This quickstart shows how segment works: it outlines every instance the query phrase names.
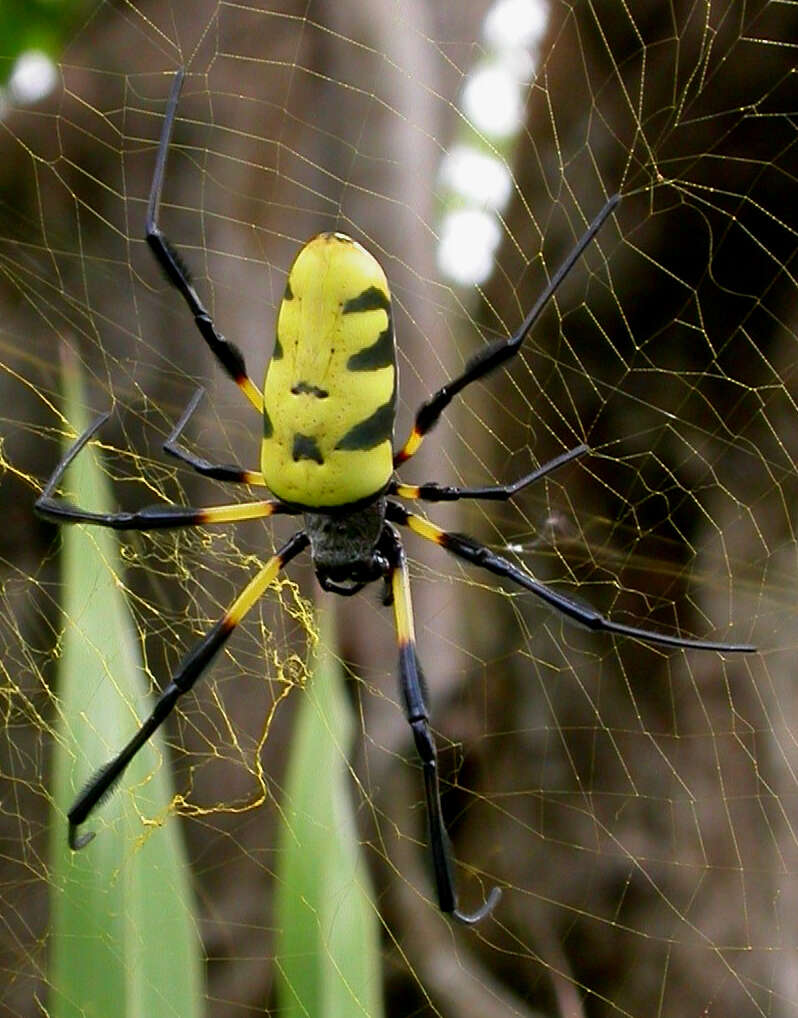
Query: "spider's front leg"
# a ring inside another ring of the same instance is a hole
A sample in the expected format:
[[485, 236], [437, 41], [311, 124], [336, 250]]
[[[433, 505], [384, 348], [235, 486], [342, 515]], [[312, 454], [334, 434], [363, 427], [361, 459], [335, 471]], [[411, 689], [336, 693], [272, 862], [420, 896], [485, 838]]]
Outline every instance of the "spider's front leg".
[[180, 697], [193, 688], [237, 626], [286, 564], [307, 547], [310, 541], [304, 531], [298, 531], [267, 562], [251, 580], [224, 615], [186, 656], [157, 700], [150, 714], [120, 752], [93, 775], [73, 804], [68, 812], [70, 848], [76, 851], [86, 846], [94, 837], [94, 832], [78, 833], [78, 828], [87, 820], [94, 810], [114, 788], [132, 759], [171, 713]]
[[388, 500], [386, 506], [386, 518], [394, 523], [407, 527], [419, 536], [440, 546], [459, 558], [488, 571], [525, 589], [569, 619], [593, 631], [601, 631], [634, 638], [650, 644], [674, 648], [731, 653], [751, 653], [757, 650], [752, 644], [704, 640], [670, 634], [613, 621], [588, 605], [573, 599], [547, 586], [494, 552], [487, 546], [465, 535], [444, 531], [428, 520], [409, 512], [399, 503]]
[[422, 764], [429, 827], [430, 849], [439, 908], [465, 925], [473, 925], [491, 913], [502, 894], [497, 886], [492, 889], [485, 903], [473, 913], [462, 912], [458, 907], [449, 837], [443, 819], [436, 745], [430, 727], [423, 678], [416, 654], [412, 606], [404, 550], [396, 529], [387, 523], [383, 533], [389, 567], [388, 579], [393, 602], [399, 650], [400, 688], [406, 716], [412, 730], [416, 748]]

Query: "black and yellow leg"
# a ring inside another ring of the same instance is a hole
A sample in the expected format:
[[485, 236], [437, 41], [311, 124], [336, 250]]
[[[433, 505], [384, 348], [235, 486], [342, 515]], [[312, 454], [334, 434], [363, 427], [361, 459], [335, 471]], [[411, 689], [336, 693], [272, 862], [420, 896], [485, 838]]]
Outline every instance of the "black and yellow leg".
[[617, 205], [621, 197], [617, 194], [610, 198], [553, 276], [545, 289], [513, 335], [493, 342], [484, 347], [468, 361], [462, 374], [449, 382], [423, 403], [417, 412], [413, 428], [404, 445], [394, 456], [394, 466], [398, 466], [414, 455], [420, 446], [424, 437], [434, 426], [452, 399], [468, 385], [496, 369], [517, 353], [526, 337], [551, 298]]
[[404, 550], [398, 535], [393, 527], [388, 527], [388, 535], [391, 539], [390, 557], [391, 567], [389, 576], [399, 649], [400, 688], [406, 716], [412, 730], [416, 748], [422, 764], [429, 827], [430, 849], [437, 894], [440, 909], [462, 923], [471, 925], [478, 922], [492, 911], [499, 900], [500, 892], [497, 887], [492, 890], [486, 902], [472, 914], [464, 913], [458, 909], [450, 844], [442, 813], [436, 745], [430, 729], [423, 679], [416, 652], [412, 606]]
[[150, 715], [120, 753], [94, 774], [68, 812], [69, 828], [69, 845], [74, 850], [80, 850], [94, 838], [93, 832], [78, 834], [78, 827], [85, 822], [99, 802], [109, 794], [134, 756], [169, 715], [180, 697], [191, 689], [244, 616], [261, 596], [283, 567], [309, 544], [309, 539], [304, 531], [299, 531], [273, 556], [250, 582], [224, 615], [207, 634], [185, 657], [173, 677], [156, 702]]
[[591, 630], [608, 632], [641, 640], [648, 643], [676, 648], [731, 653], [749, 653], [756, 649], [753, 645], [700, 640], [675, 636], [612, 621], [590, 607], [565, 596], [549, 588], [480, 543], [466, 536], [444, 531], [425, 519], [409, 512], [398, 503], [389, 500], [386, 507], [386, 519], [408, 528], [421, 537], [439, 545], [458, 557], [512, 582], [532, 593], [565, 616]]
[[176, 443], [204, 394], [205, 389], [199, 388], [192, 397], [163, 446], [166, 452], [185, 463], [204, 476], [231, 483], [242, 483], [253, 486], [266, 486], [263, 474], [259, 471], [251, 471], [234, 464], [214, 464], [183, 449]]
[[391, 482], [387, 493], [405, 498], [427, 501], [454, 501], [462, 499], [478, 499], [504, 501], [508, 500], [529, 485], [553, 472], [565, 464], [587, 453], [589, 448], [583, 444], [557, 456], [529, 474], [510, 484], [467, 488], [454, 487], [431, 482], [420, 485], [405, 484], [398, 481]]
[[59, 463], [33, 507], [38, 515], [55, 523], [88, 523], [118, 530], [137, 530], [142, 531], [228, 523], [268, 517], [277, 514], [293, 514], [292, 510], [276, 500], [265, 500], [212, 507], [198, 508], [165, 503], [148, 506], [134, 512], [99, 513], [83, 509], [54, 495], [66, 469], [109, 416], [105, 413], [95, 421], [76, 441]]
[[169, 280], [183, 296], [193, 316], [198, 329], [211, 350], [226, 372], [236, 383], [259, 412], [263, 409], [262, 393], [248, 376], [243, 355], [235, 345], [224, 338], [216, 329], [211, 317], [202, 303], [191, 281], [189, 272], [176, 250], [163, 234], [158, 223], [159, 210], [169, 147], [176, 111], [185, 72], [181, 68], [175, 75], [164, 120], [149, 199], [146, 223], [146, 240]]

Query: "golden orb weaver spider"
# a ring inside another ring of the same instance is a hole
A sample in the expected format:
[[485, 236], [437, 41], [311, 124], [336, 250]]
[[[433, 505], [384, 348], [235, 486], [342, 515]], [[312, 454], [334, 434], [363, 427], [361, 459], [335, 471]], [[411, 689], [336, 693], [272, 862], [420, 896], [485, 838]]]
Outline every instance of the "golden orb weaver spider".
[[479, 909], [467, 914], [458, 908], [451, 851], [442, 813], [436, 747], [430, 728], [423, 676], [417, 656], [405, 553], [397, 527], [405, 527], [462, 559], [528, 591], [570, 619], [587, 627], [669, 647], [728, 652], [750, 652], [753, 646], [677, 637], [612, 621], [585, 605], [550, 589], [518, 567], [469, 537], [443, 530], [403, 507], [396, 497], [433, 502], [463, 499], [507, 500], [537, 480], [589, 451], [584, 444], [569, 450], [513, 483], [473, 488], [400, 483], [393, 470], [412, 457], [455, 395], [513, 357], [553, 294], [618, 204], [620, 195], [609, 198], [512, 336], [489, 343], [469, 360], [464, 370], [420, 405], [407, 442], [394, 454], [393, 435], [397, 388], [395, 351], [388, 283], [377, 261], [353, 240], [340, 234], [320, 234], [302, 247], [290, 271], [278, 316], [275, 345], [262, 392], [249, 378], [241, 352], [218, 332], [175, 249], [161, 232], [158, 219], [167, 158], [184, 72], [176, 73], [163, 124], [148, 204], [146, 240], [169, 281], [183, 296], [210, 351], [264, 419], [260, 472], [213, 464], [182, 449], [177, 441], [204, 392], [195, 393], [163, 447], [205, 477], [269, 488], [275, 499], [204, 508], [165, 504], [105, 515], [79, 508], [54, 494], [66, 468], [109, 416], [103, 414], [75, 442], [53, 472], [35, 506], [38, 514], [57, 523], [87, 523], [120, 530], [148, 530], [228, 523], [283, 514], [304, 516], [304, 525], [266, 563], [205, 637], [186, 655], [147, 718], [124, 748], [91, 778], [68, 812], [70, 848], [80, 850], [95, 836], [77, 831], [122, 776], [129, 762], [192, 687], [242, 619], [285, 565], [310, 545], [315, 572], [323, 590], [350, 597], [375, 579], [385, 582], [385, 604], [393, 605], [398, 644], [401, 697], [423, 770], [432, 868], [440, 910], [465, 924], [474, 924], [492, 912], [501, 894], [495, 886]]

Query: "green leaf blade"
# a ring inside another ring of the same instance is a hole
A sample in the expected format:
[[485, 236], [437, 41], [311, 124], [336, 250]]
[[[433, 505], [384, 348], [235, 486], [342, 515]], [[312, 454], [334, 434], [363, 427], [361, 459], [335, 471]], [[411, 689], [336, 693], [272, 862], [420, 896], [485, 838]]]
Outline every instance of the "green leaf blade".
[[[65, 811], [93, 772], [118, 751], [153, 704], [141, 662], [137, 638], [124, 596], [120, 556], [114, 532], [99, 527], [63, 526], [62, 578], [64, 631], [58, 681], [60, 707], [53, 758], [53, 807], [50, 846], [51, 870], [50, 994], [49, 1013], [54, 1018], [174, 1016], [197, 1018], [203, 1013], [203, 976], [187, 866], [177, 825], [173, 822], [148, 832], [141, 819], [165, 817], [172, 795], [166, 743], [158, 732], [128, 767], [120, 787], [90, 818], [86, 829], [97, 831], [97, 838], [76, 854], [68, 849]], [[78, 504], [109, 512], [112, 497], [92, 449], [86, 448], [71, 467], [64, 482]], [[77, 377], [67, 371], [67, 417], [82, 430], [86, 425]]]
[[344, 694], [341, 668], [329, 648], [332, 630], [325, 617], [314, 673], [305, 689], [295, 731], [287, 777], [280, 845], [276, 910], [278, 929], [278, 953], [280, 1014], [288, 1018], [311, 1015], [315, 1018], [379, 1018], [383, 1015], [378, 917], [356, 828], [352, 804], [347, 756], [353, 729], [351, 714]]

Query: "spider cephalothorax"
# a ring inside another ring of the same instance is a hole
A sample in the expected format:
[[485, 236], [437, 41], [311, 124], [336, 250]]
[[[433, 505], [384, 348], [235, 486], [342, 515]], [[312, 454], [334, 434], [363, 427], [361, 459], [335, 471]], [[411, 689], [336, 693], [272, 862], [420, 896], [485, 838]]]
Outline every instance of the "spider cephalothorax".
[[508, 500], [536, 480], [588, 452], [586, 445], [576, 446], [511, 484], [461, 488], [436, 484], [408, 485], [394, 479], [394, 469], [411, 458], [455, 395], [514, 356], [548, 301], [617, 205], [620, 196], [610, 198], [576, 244], [514, 334], [485, 345], [467, 364], [464, 371], [436, 392], [418, 410], [410, 436], [396, 453], [392, 443], [396, 397], [396, 362], [388, 283], [378, 263], [360, 244], [340, 233], [319, 234], [301, 249], [290, 271], [277, 320], [277, 334], [262, 393], [250, 379], [241, 352], [217, 331], [177, 253], [162, 234], [157, 221], [170, 139], [184, 72], [175, 76], [162, 132], [148, 206], [147, 241], [171, 283], [182, 294], [205, 341], [223, 367], [263, 418], [260, 471], [211, 463], [184, 450], [177, 442], [203, 392], [194, 395], [163, 448], [207, 477], [269, 488], [276, 498], [200, 509], [162, 503], [133, 512], [100, 515], [57, 498], [56, 491], [65, 469], [103, 423], [105, 414], [80, 436], [58, 465], [35, 505], [40, 515], [60, 523], [82, 522], [119, 529], [141, 530], [226, 523], [281, 514], [304, 516], [304, 525], [262, 567], [218, 622], [186, 656], [156, 702], [152, 712], [118, 755], [96, 772], [69, 810], [69, 845], [81, 849], [94, 835], [77, 831], [121, 776], [134, 755], [202, 674], [241, 620], [288, 562], [309, 546], [318, 578], [325, 590], [349, 597], [374, 580], [385, 580], [385, 603], [393, 606], [398, 642], [401, 699], [423, 770], [432, 865], [439, 908], [463, 923], [475, 923], [490, 912], [500, 896], [496, 887], [478, 910], [467, 914], [458, 909], [452, 859], [442, 815], [436, 751], [416, 648], [405, 553], [397, 527], [404, 527], [460, 558], [530, 592], [567, 617], [587, 627], [670, 647], [731, 652], [752, 651], [754, 647], [678, 637], [616, 622], [535, 580], [530, 574], [471, 538], [445, 531], [405, 508], [396, 498], [432, 501], [471, 499]]
[[367, 505], [350, 511], [334, 513], [305, 511], [304, 516], [304, 528], [310, 540], [311, 553], [316, 574], [321, 586], [326, 590], [344, 595], [356, 594], [363, 586], [386, 575], [390, 568], [388, 559], [380, 546], [385, 524], [385, 498], [379, 497]]

